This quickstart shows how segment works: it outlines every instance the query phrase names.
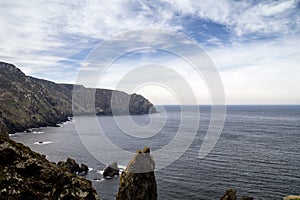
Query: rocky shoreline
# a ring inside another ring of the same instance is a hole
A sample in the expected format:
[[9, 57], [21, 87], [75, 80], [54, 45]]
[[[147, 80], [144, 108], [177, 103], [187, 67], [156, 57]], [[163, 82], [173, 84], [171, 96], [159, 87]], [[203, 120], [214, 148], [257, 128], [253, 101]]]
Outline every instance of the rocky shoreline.
[[87, 180], [72, 173], [66, 169], [48, 161], [44, 156], [32, 151], [27, 147], [19, 143], [17, 143], [6, 137], [0, 135], [0, 199], [11, 200], [38, 199], [45, 199], [50, 200], [54, 199], [65, 200], [71, 199], [84, 200], [82, 199], [91, 200], [98, 200], [97, 192], [93, 187], [91, 181]]
[[[12, 134], [16, 132], [26, 131], [27, 129], [48, 126], [55, 126], [59, 123], [67, 121], [69, 117], [74, 115], [98, 114], [96, 115], [130, 114], [135, 115], [151, 113], [156, 111], [152, 103], [141, 95], [135, 94], [130, 95], [120, 91], [116, 91], [105, 89], [86, 88], [80, 85], [66, 84], [59, 84], [49, 81], [28, 76], [25, 75], [22, 71], [12, 64], [0, 62], [0, 134]], [[112, 102], [115, 108], [112, 111]], [[116, 98], [111, 97], [116, 96]]]
[[[14, 142], [6, 136], [0, 135], [0, 200], [11, 200], [38, 199], [53, 200], [51, 199], [64, 200], [74, 199], [81, 200], [98, 200], [99, 198], [96, 191], [93, 186], [91, 181], [84, 179], [76, 174], [88, 173], [88, 167], [83, 164], [79, 165], [74, 159], [69, 158], [65, 161], [54, 163], [47, 160], [45, 156], [34, 152], [22, 144]], [[154, 170], [156, 165], [153, 158], [150, 154], [150, 148], [146, 147], [142, 150], [138, 150], [128, 164], [125, 170], [121, 172], [119, 185], [119, 189], [116, 195], [117, 200], [158, 200], [157, 187]], [[237, 191], [234, 189], [228, 189], [221, 198], [221, 200], [253, 200], [254, 198], [249, 196], [237, 197]], [[113, 163], [107, 167], [108, 175], [112, 177], [119, 174], [119, 169], [117, 163]], [[300, 196], [292, 195], [282, 198], [285, 200], [299, 200]], [[202, 197], [205, 199], [210, 199], [210, 197]]]

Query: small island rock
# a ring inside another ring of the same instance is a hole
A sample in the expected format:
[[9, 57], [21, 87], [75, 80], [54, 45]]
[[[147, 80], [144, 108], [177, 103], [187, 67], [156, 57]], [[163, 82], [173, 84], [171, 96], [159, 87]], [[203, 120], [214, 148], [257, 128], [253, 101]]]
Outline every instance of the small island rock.
[[117, 162], [114, 162], [108, 166], [104, 169], [103, 176], [106, 177], [114, 177], [116, 174], [118, 177], [119, 173], [119, 170]]

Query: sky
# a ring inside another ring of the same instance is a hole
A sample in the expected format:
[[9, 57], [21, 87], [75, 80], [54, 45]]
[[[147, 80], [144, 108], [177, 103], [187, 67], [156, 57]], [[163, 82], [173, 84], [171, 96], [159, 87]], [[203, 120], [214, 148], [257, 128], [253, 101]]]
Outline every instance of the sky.
[[[101, 85], [98, 80], [96, 86], [115, 89], [118, 84], [129, 72], [141, 66], [145, 69], [151, 69], [151, 65], [167, 66], [178, 73], [189, 84], [199, 104], [211, 104], [211, 89], [206, 81], [206, 77], [202, 73], [202, 78], [195, 72], [188, 61], [177, 55], [164, 51], [172, 46], [183, 47], [179, 50], [190, 58], [196, 59], [201, 57], [186, 46], [184, 38], [188, 38], [186, 44], [191, 41], [199, 45], [209, 58], [216, 69], [223, 84], [226, 104], [300, 104], [300, 0], [275, 1], [271, 0], [260, 1], [256, 0], [220, 0], [216, 1], [206, 0], [201, 1], [191, 0], [156, 0], [152, 1], [132, 0], [113, 0], [109, 1], [85, 0], [61, 1], [56, 0], [42, 1], [35, 0], [25, 1], [0, 0], [0, 60], [14, 64], [28, 75], [61, 83], [78, 83], [78, 76], [81, 71], [90, 69], [89, 63], [92, 52], [100, 48], [105, 55], [112, 58], [124, 48], [123, 54], [119, 58], [115, 58], [101, 79]], [[140, 82], [127, 92], [135, 92], [143, 95], [156, 104], [190, 104], [189, 100], [178, 101], [175, 90], [167, 86], [177, 84], [179, 91], [182, 85], [165, 70], [158, 72], [154, 70], [158, 76], [152, 81], [145, 78], [148, 82], [144, 84]], [[149, 28], [166, 30], [163, 35], [149, 33]], [[143, 49], [132, 51], [132, 47], [136, 47], [137, 40]], [[158, 44], [161, 49], [149, 49], [153, 43]], [[105, 58], [102, 54], [97, 61]]]

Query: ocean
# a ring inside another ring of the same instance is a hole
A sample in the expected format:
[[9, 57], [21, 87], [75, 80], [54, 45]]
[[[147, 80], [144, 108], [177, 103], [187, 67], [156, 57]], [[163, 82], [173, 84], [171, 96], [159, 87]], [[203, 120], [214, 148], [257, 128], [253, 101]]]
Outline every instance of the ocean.
[[[182, 122], [181, 106], [163, 106], [164, 113], [151, 114], [151, 118], [147, 115], [131, 116], [132, 120], [141, 127], [146, 126], [151, 122], [163, 122], [163, 127], [159, 129], [157, 134], [150, 137], [135, 137], [123, 131], [116, 123], [113, 116], [81, 116], [62, 124], [58, 127], [42, 127], [30, 133], [18, 133], [11, 135], [12, 139], [28, 146], [33, 150], [45, 155], [51, 161], [57, 162], [68, 157], [74, 158], [77, 162], [87, 164], [91, 170], [85, 177], [91, 180], [99, 195], [102, 200], [115, 199], [118, 188], [119, 178], [104, 179], [101, 174], [106, 163], [102, 160], [109, 161], [110, 155], [119, 154], [118, 149], [106, 149], [104, 137], [121, 150], [130, 154], [149, 145], [153, 153], [160, 152], [158, 162], [174, 158], [167, 166], [156, 164], [161, 167], [155, 171], [159, 200], [180, 199], [205, 199], [220, 199], [226, 190], [232, 188], [237, 190], [238, 197], [245, 196], [251, 196], [255, 199], [281, 199], [287, 195], [300, 193], [300, 105], [266, 106], [242, 105], [240, 106], [227, 106], [226, 120], [221, 134], [216, 144], [206, 157], [199, 159], [199, 150], [207, 131], [211, 115], [209, 106], [200, 106], [200, 120], [193, 117], [187, 118]], [[187, 134], [196, 134], [188, 148], [183, 148], [185, 142], [183, 137], [182, 144], [178, 146], [178, 152], [176, 150], [168, 151], [168, 146], [177, 134], [181, 124], [185, 124], [183, 132]], [[88, 144], [82, 139], [87, 136], [95, 139]], [[121, 167], [125, 167], [126, 163], [120, 158], [119, 163]], [[105, 135], [99, 138], [99, 126]], [[94, 124], [95, 119], [99, 124], [97, 128]], [[194, 107], [190, 107], [191, 117]], [[179, 156], [173, 156], [180, 151]]]

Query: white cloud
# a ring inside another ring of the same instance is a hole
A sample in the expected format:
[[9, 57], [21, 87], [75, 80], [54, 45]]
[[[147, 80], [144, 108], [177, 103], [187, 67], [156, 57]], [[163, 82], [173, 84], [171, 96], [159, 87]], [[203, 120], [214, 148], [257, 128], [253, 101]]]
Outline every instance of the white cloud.
[[[54, 67], [62, 66], [61, 61], [73, 61], [68, 59], [81, 51], [92, 47], [91, 40], [96, 40], [100, 41], [120, 32], [135, 28], [163, 26], [168, 28], [169, 22], [173, 14], [158, 7], [162, 12], [151, 11], [148, 5], [142, 2], [134, 4], [132, 1], [100, 1], [93, 0], [89, 1], [75, 1], [64, 3], [57, 1], [47, 1], [47, 3], [42, 1], [1, 1], [0, 6], [0, 40], [1, 44], [0, 51], [0, 58], [5, 61], [14, 63], [21, 67], [21, 69], [30, 74], [36, 74], [43, 71], [46, 73]], [[62, 72], [59, 69], [58, 73]]]
[[[46, 1], [18, 1], [2, 0], [0, 4], [0, 60], [14, 63], [26, 73], [60, 82], [74, 82], [75, 77], [78, 70], [77, 66], [68, 66], [64, 63], [82, 63], [75, 55], [84, 50], [94, 47], [97, 41], [102, 41], [114, 35], [128, 30], [152, 27], [161, 27], [184, 32], [184, 24], [186, 15], [197, 20], [202, 19], [222, 25], [229, 31], [231, 41], [223, 41], [214, 35], [209, 36], [208, 42], [218, 44], [218, 49], [207, 48], [211, 57], [221, 71], [228, 97], [230, 102], [247, 102], [246, 99], [259, 102], [260, 97], [272, 102], [284, 96], [290, 98], [286, 102], [299, 102], [299, 82], [296, 76], [299, 72], [299, 41], [297, 37], [300, 32], [299, 0], [263, 1], [244, 1], [222, 0], [217, 2], [208, 0], [200, 1], [162, 0], [150, 2], [146, 1], [114, 0], [110, 1], [80, 0], [61, 2], [56, 0]], [[146, 33], [139, 36], [144, 45], [159, 41], [166, 47], [176, 43], [176, 38], [161, 38]], [[246, 41], [251, 43], [244, 43], [248, 35], [260, 35], [270, 39], [264, 41]], [[130, 47], [132, 41], [121, 38], [117, 45]], [[167, 60], [167, 65], [179, 66], [177, 61]], [[198, 28], [190, 27], [193, 34], [203, 31]], [[118, 50], [118, 46], [114, 46], [105, 53]], [[274, 86], [278, 88], [277, 95], [275, 90], [269, 89]], [[271, 41], [269, 36], [279, 38]], [[277, 102], [283, 102], [283, 98]], [[227, 46], [222, 46], [225, 42]], [[191, 51], [187, 47], [186, 51]]]
[[174, 0], [161, 0], [170, 4], [175, 11], [182, 13], [184, 15], [192, 15], [200, 17], [225, 26], [230, 30], [231, 30], [238, 36], [254, 33], [265, 34], [295, 32], [299, 32], [299, 22], [300, 18], [298, 5], [300, 0], [267, 1], [258, 1], [256, 4], [252, 1], [238, 1], [230, 0], [212, 1], [208, 0], [200, 1], [186, 0], [188, 1]]
[[295, 38], [282, 39], [265, 43], [266, 42], [261, 42], [249, 44], [241, 44], [234, 46], [218, 48], [207, 52], [219, 70], [223, 81], [227, 98], [227, 102], [230, 104], [266, 104], [270, 103], [275, 104], [298, 104], [300, 101], [300, 81], [299, 77], [300, 71], [300, 48], [299, 50], [300, 43], [299, 39]]

